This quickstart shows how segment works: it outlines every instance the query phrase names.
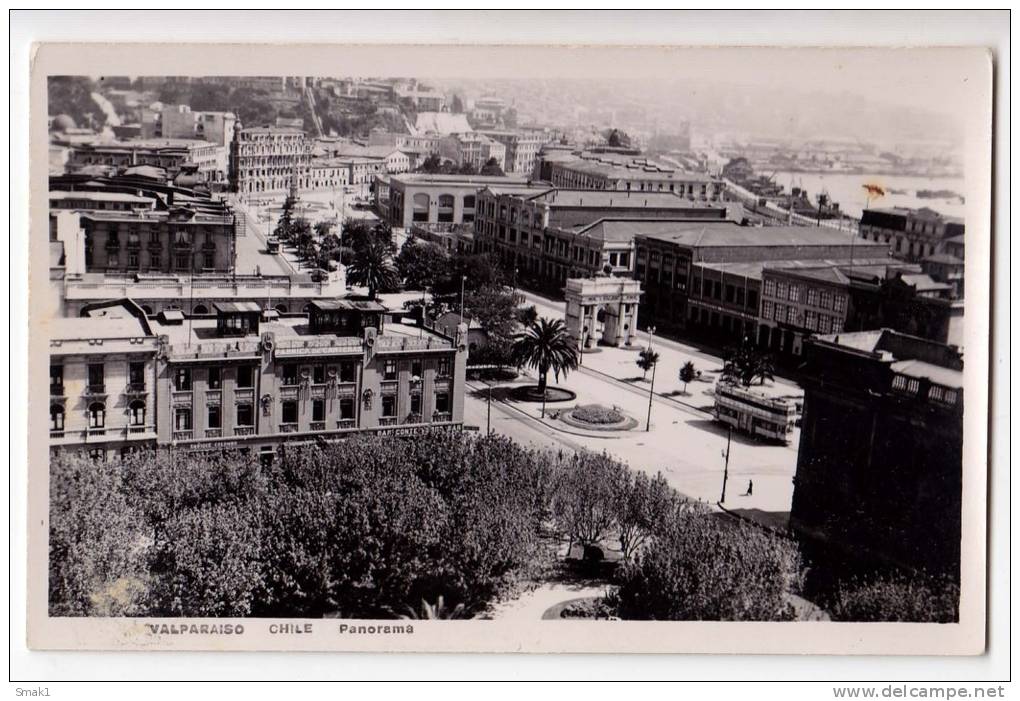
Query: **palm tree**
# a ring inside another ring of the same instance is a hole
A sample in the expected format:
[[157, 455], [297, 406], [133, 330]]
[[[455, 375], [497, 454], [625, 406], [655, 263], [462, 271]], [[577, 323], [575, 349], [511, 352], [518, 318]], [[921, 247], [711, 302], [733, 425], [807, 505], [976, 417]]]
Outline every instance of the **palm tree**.
[[726, 360], [723, 369], [723, 379], [749, 387], [757, 378], [762, 385], [766, 379], [774, 379], [774, 366], [771, 356], [757, 350], [749, 338], [744, 338], [740, 347], [728, 351]]
[[398, 279], [398, 275], [388, 247], [385, 243], [379, 240], [371, 240], [355, 250], [352, 261], [347, 271], [347, 277], [351, 283], [368, 287], [369, 299], [374, 299], [378, 290], [390, 289], [396, 286]]
[[659, 354], [650, 348], [640, 350], [639, 356], [636, 362], [643, 371], [642, 381], [647, 378], [647, 371], [653, 368], [659, 360]]
[[568, 334], [563, 320], [541, 317], [516, 336], [511, 351], [512, 362], [518, 367], [528, 366], [537, 370], [539, 374], [538, 390], [542, 395], [542, 416], [544, 417], [548, 371], [553, 370], [557, 382], [561, 373], [565, 375], [578, 367], [578, 352], [575, 341]]

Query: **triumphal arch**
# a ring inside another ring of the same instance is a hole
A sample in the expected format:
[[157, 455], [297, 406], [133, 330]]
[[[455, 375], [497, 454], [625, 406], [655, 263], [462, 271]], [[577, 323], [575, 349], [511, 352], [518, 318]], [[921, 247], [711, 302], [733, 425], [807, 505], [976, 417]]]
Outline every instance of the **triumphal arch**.
[[565, 288], [566, 306], [566, 324], [568, 332], [577, 343], [579, 348], [589, 349], [600, 343], [612, 346], [630, 346], [637, 332], [638, 309], [641, 293], [640, 282], [632, 279], [611, 277], [567, 279]]

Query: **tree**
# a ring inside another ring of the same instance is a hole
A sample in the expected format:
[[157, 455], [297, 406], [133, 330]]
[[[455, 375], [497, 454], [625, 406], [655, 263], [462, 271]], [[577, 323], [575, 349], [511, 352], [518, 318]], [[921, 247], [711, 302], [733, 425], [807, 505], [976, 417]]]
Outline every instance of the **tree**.
[[431, 174], [437, 174], [442, 172], [443, 166], [442, 162], [439, 156], [435, 154], [429, 154], [416, 169], [416, 172]]
[[371, 239], [359, 248], [355, 248], [353, 259], [347, 270], [347, 276], [349, 281], [354, 284], [363, 286], [368, 288], [368, 295], [370, 299], [375, 299], [377, 292], [396, 288], [398, 283], [398, 274], [392, 260], [389, 247], [382, 241], [377, 239]]
[[770, 355], [761, 352], [753, 346], [749, 338], [745, 337], [739, 347], [727, 350], [722, 376], [724, 380], [734, 383], [740, 383], [746, 387], [750, 386], [757, 378], [762, 385], [766, 379], [773, 380], [774, 366]]
[[669, 486], [665, 478], [659, 472], [653, 479], [641, 472], [628, 471], [626, 484], [617, 505], [617, 526], [621, 552], [625, 560], [631, 560], [652, 536], [660, 523], [682, 506], [678, 493]]
[[460, 295], [462, 278], [464, 278], [464, 290], [475, 290], [482, 287], [503, 284], [504, 274], [489, 255], [462, 253], [458, 252], [451, 257], [448, 269], [450, 273], [443, 279], [437, 280], [435, 286], [435, 292], [440, 295]]
[[475, 167], [472, 163], [466, 161], [460, 165], [457, 169], [457, 174], [466, 175], [474, 175], [478, 173]]
[[792, 542], [742, 522], [722, 523], [705, 508], [687, 502], [658, 524], [652, 538], [641, 551], [620, 573], [619, 614], [624, 619], [653, 620], [791, 621], [794, 614], [787, 595], [800, 587], [800, 555]]
[[518, 321], [521, 325], [526, 327], [532, 325], [538, 318], [538, 311], [536, 306], [533, 304], [526, 307], [520, 307], [517, 311], [517, 317]]
[[511, 350], [517, 325], [517, 316], [520, 297], [505, 287], [497, 285], [487, 285], [465, 293], [465, 315], [469, 319], [477, 321], [486, 330], [487, 342], [477, 357], [482, 357], [488, 362], [502, 365], [511, 361]]
[[658, 362], [660, 357], [658, 353], [649, 348], [645, 348], [640, 351], [636, 363], [643, 371], [642, 380], [646, 379], [648, 370], [651, 370]]
[[561, 462], [556, 470], [552, 506], [552, 514], [558, 531], [567, 536], [571, 547], [576, 543], [584, 545], [599, 545], [616, 527], [621, 505], [625, 500], [630, 478], [627, 468], [619, 461], [605, 453], [598, 454], [582, 451]]
[[335, 226], [335, 222], [328, 220], [322, 220], [315, 224], [314, 229], [316, 237], [322, 242], [329, 237], [334, 235], [332, 233]]
[[462, 99], [458, 94], [454, 94], [451, 101], [451, 106], [450, 111], [455, 114], [459, 114], [464, 112], [464, 105]]
[[450, 261], [450, 257], [444, 249], [436, 243], [410, 237], [405, 242], [395, 260], [396, 267], [404, 283], [405, 289], [427, 289], [433, 287], [437, 281], [447, 278]]
[[541, 317], [522, 333], [518, 334], [511, 350], [511, 358], [517, 367], [527, 366], [536, 369], [539, 374], [538, 390], [543, 396], [543, 408], [547, 384], [548, 371], [553, 370], [557, 382], [561, 373], [565, 375], [578, 367], [578, 352], [575, 342], [569, 335], [563, 320]]
[[692, 361], [687, 361], [680, 369], [678, 379], [685, 385], [683, 390], [686, 395], [688, 384], [696, 378], [696, 370]]
[[927, 578], [919, 575], [885, 574], [869, 580], [856, 579], [840, 586], [829, 608], [833, 620], [859, 622], [914, 622], [950, 623], [958, 621], [959, 586], [950, 579]]
[[492, 157], [484, 164], [480, 171], [480, 174], [486, 176], [504, 176], [505, 174], [501, 165], [495, 157]]
[[606, 133], [607, 142], [610, 147], [631, 147], [631, 139], [626, 133], [618, 129], [614, 128]]

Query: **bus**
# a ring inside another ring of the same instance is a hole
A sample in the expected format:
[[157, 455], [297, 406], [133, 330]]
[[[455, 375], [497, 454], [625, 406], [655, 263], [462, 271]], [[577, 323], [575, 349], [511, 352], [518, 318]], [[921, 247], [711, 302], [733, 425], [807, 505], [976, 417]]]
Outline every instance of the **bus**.
[[797, 417], [796, 406], [788, 400], [770, 397], [760, 392], [724, 381], [719, 381], [715, 388], [715, 399], [714, 414], [716, 419], [738, 431], [788, 445]]

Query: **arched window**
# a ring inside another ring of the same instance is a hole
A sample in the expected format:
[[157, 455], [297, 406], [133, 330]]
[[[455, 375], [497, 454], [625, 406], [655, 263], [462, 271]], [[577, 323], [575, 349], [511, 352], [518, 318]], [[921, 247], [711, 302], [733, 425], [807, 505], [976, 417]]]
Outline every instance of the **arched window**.
[[145, 415], [146, 411], [145, 402], [141, 400], [134, 400], [129, 406], [129, 424], [132, 426], [145, 426]]
[[288, 309], [287, 305], [283, 304], [278, 304], [275, 308], [279, 313], [283, 314], [288, 313]]
[[429, 195], [426, 193], [418, 193], [413, 196], [412, 203], [412, 220], [422, 222], [428, 221], [430, 205], [429, 200]]
[[449, 194], [439, 195], [438, 202], [438, 222], [453, 223], [454, 215], [455, 197]]
[[50, 409], [50, 431], [63, 431], [65, 414], [63, 405], [53, 404]]
[[208, 308], [203, 304], [198, 304], [192, 310], [193, 314], [200, 315], [205, 315], [209, 314]]
[[88, 428], [93, 429], [101, 428], [105, 427], [105, 405], [101, 402], [93, 402], [88, 409]]

